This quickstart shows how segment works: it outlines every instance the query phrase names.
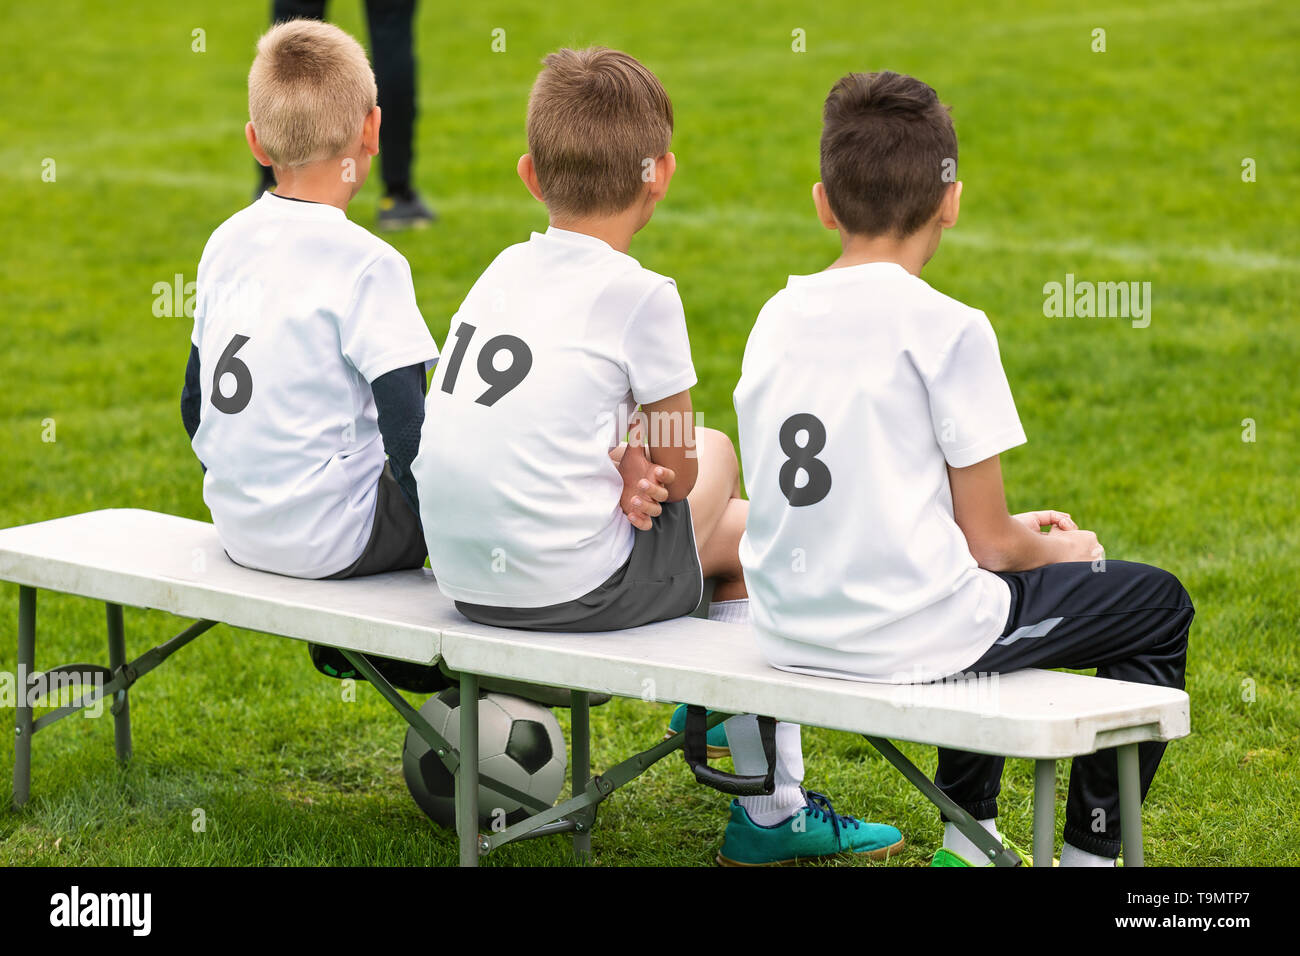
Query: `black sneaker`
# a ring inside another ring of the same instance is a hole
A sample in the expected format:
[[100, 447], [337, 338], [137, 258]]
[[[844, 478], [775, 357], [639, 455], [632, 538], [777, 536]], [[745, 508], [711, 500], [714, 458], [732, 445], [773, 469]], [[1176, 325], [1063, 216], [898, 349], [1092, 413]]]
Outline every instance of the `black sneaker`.
[[[395, 687], [414, 693], [431, 694], [451, 686], [452, 682], [445, 677], [437, 665], [423, 665], [370, 655], [369, 659], [384, 678]], [[368, 680], [347, 659], [338, 649], [309, 642], [308, 647], [312, 663], [319, 672], [336, 679]]]
[[424, 203], [417, 193], [412, 191], [403, 196], [395, 195], [387, 195], [381, 199], [377, 220], [377, 228], [381, 230], [396, 230], [410, 228], [422, 228], [437, 220], [437, 214]]

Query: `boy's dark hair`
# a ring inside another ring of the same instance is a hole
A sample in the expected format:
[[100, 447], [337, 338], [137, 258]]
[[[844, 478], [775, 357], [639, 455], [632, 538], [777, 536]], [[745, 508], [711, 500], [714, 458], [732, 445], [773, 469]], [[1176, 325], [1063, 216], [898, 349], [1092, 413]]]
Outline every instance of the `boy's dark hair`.
[[821, 177], [832, 212], [846, 232], [870, 236], [889, 235], [903, 238], [915, 232], [934, 215], [950, 182], [955, 181], [957, 140], [949, 112], [930, 86], [910, 76], [886, 71], [871, 73], [849, 73], [833, 86], [825, 102], [820, 150]]
[[582, 216], [620, 212], [634, 202], [644, 185], [645, 160], [656, 160], [668, 151], [673, 128], [673, 106], [664, 88], [652, 72], [627, 53], [594, 46], [581, 51], [562, 49], [547, 56], [530, 95], [527, 120], [528, 147], [548, 209], [554, 215]]

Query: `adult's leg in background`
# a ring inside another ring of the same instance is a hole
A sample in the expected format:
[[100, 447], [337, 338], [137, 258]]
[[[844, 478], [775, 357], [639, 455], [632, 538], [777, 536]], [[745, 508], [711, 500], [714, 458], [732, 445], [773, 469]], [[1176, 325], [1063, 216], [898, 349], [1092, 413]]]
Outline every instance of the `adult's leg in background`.
[[366, 0], [366, 10], [372, 50], [372, 58], [378, 90], [378, 103], [382, 113], [380, 162], [386, 195], [406, 198], [411, 192], [414, 128], [417, 109], [416, 92], [416, 68], [414, 52], [414, 25], [416, 0]]
[[[273, 0], [271, 22], [273, 24], [295, 19], [325, 19], [325, 0]], [[261, 192], [275, 189], [276, 183], [272, 167], [257, 165]]]

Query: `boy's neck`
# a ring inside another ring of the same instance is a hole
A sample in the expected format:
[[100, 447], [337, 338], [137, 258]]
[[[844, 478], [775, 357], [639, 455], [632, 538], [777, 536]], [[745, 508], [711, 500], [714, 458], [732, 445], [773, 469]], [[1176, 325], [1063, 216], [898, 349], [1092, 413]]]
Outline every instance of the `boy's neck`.
[[336, 160], [327, 160], [289, 169], [274, 167], [277, 184], [274, 194], [284, 198], [304, 200], [334, 206], [345, 212], [351, 200], [359, 188], [359, 183], [345, 181], [340, 173], [340, 163]]
[[570, 219], [559, 216], [552, 216], [549, 223], [552, 228], [588, 235], [603, 240], [615, 250], [624, 254], [629, 254], [631, 239], [644, 224], [643, 211], [635, 205], [619, 213], [607, 216], [596, 216], [579, 219]]
[[941, 231], [925, 227], [902, 239], [891, 236], [868, 236], [841, 232], [842, 254], [827, 269], [841, 268], [876, 262], [891, 262], [900, 265], [910, 273], [919, 276], [923, 267], [934, 254]]

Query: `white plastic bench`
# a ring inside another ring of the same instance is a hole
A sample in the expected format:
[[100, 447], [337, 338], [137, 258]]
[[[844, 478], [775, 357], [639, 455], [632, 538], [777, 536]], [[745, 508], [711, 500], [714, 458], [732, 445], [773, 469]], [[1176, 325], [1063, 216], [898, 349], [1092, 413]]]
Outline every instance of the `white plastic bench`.
[[[111, 694], [118, 758], [131, 754], [128, 689], [144, 674], [217, 623], [339, 647], [439, 754], [457, 779], [457, 825], [462, 865], [513, 839], [572, 831], [577, 853], [589, 852], [596, 807], [610, 793], [683, 744], [678, 734], [594, 777], [589, 773], [589, 692], [697, 704], [715, 711], [711, 724], [732, 713], [758, 713], [794, 722], [861, 734], [1000, 865], [1016, 861], [888, 741], [894, 739], [1035, 760], [1034, 864], [1051, 866], [1054, 845], [1055, 761], [1117, 746], [1122, 830], [1126, 865], [1142, 865], [1137, 744], [1185, 737], [1189, 731], [1189, 698], [1179, 690], [1034, 669], [962, 684], [880, 685], [798, 675], [770, 668], [761, 657], [747, 628], [685, 618], [609, 635], [542, 634], [485, 627], [466, 621], [441, 594], [426, 569], [337, 581], [306, 581], [244, 569], [228, 560], [210, 524], [148, 511], [128, 509], [96, 511], [0, 531], [0, 579], [19, 584], [18, 673], [35, 674], [36, 591], [41, 588], [104, 601], [108, 608], [109, 668], [100, 670], [101, 686], [36, 721], [21, 684], [16, 719], [14, 799], [19, 807], [29, 798], [32, 736], [56, 720]], [[457, 747], [442, 739], [374, 669], [362, 653], [425, 663], [441, 662], [459, 675], [462, 699], [476, 700], [480, 678], [500, 678], [572, 689], [573, 798], [535, 814], [499, 833], [478, 834], [477, 716], [466, 708]], [[122, 625], [122, 606], [156, 609], [199, 621], [167, 642], [128, 662]]]

